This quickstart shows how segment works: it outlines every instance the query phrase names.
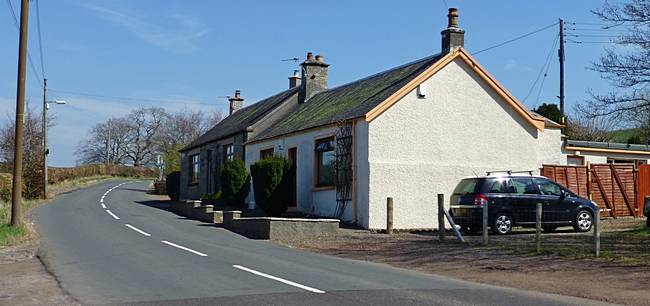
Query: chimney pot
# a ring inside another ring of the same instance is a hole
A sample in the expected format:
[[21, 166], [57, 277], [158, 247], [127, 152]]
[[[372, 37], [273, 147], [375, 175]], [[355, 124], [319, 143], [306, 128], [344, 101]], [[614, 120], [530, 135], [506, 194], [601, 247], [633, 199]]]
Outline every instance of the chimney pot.
[[313, 54], [312, 52], [308, 52], [307, 55], [307, 60], [313, 60]]
[[323, 63], [324, 61], [324, 60], [323, 56], [319, 54], [320, 55], [316, 55], [315, 57], [316, 61]]
[[458, 9], [456, 8], [449, 8], [448, 19], [448, 27], [451, 28], [458, 28]]
[[442, 42], [441, 49], [442, 53], [447, 53], [451, 52], [456, 49], [460, 48], [464, 46], [464, 35], [465, 31], [463, 29], [459, 28], [458, 19], [459, 16], [457, 8], [449, 8], [448, 19], [448, 27], [441, 32], [442, 36]]

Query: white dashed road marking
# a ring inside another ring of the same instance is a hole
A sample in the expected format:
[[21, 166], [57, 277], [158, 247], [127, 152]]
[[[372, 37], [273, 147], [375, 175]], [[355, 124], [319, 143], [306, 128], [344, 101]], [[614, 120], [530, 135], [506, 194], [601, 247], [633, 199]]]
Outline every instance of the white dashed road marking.
[[114, 213], [107, 209], [106, 212], [114, 218], [114, 219], [119, 220], [120, 218], [114, 214]]
[[234, 268], [242, 270], [253, 274], [267, 278], [273, 280], [311, 292], [316, 293], [323, 294], [321, 293], [326, 293], [325, 291], [310, 287], [300, 284], [284, 279], [263, 273], [255, 270], [238, 265], [233, 265]]
[[162, 243], [178, 248], [195, 254], [203, 257], [207, 257], [208, 255], [191, 249], [186, 247], [181, 246], [170, 242], [168, 241], [163, 240]]
[[126, 227], [128, 227], [133, 230], [143, 235], [148, 237], [151, 236], [150, 234], [143, 231], [129, 224], [125, 224]]

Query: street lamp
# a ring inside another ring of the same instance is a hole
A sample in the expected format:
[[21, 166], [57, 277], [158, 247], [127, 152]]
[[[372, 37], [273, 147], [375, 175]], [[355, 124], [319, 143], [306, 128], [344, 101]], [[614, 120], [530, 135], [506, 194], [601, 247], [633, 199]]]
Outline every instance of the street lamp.
[[47, 100], [47, 79], [44, 79], [44, 84], [43, 107], [43, 113], [42, 117], [43, 123], [42, 130], [43, 128], [43, 139], [42, 143], [43, 147], [43, 198], [47, 200], [48, 184], [48, 165], [47, 158], [49, 154], [49, 150], [47, 147], [47, 112], [49, 108], [50, 104], [55, 104], [62, 105], [68, 103], [63, 100]]

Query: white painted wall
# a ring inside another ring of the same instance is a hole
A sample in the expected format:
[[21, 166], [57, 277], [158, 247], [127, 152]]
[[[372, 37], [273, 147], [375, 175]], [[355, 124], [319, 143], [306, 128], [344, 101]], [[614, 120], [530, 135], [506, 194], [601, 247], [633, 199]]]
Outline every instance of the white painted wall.
[[428, 92], [425, 99], [418, 98], [414, 90], [368, 125], [369, 196], [369, 214], [368, 227], [372, 229], [385, 229], [386, 197], [393, 197], [395, 202], [394, 228], [431, 228], [437, 226], [436, 193], [444, 193], [448, 204], [450, 193], [461, 178], [475, 174], [484, 175], [487, 170], [505, 169], [538, 171], [543, 163], [556, 164], [566, 164], [566, 158], [561, 151], [561, 139], [559, 130], [548, 129], [544, 132], [540, 132], [522, 118], [499, 96], [467, 67], [459, 58], [448, 65], [425, 82]]
[[[286, 137], [278, 138], [251, 144], [247, 144], [245, 161], [248, 170], [253, 163], [259, 160], [259, 151], [273, 146], [276, 155], [286, 156], [289, 148], [293, 147], [297, 147], [297, 180], [298, 184], [297, 207], [299, 211], [326, 217], [333, 216], [336, 208], [336, 194], [334, 189], [315, 191], [313, 187], [314, 155], [314, 150], [315, 140], [321, 138], [333, 135], [336, 130], [333, 126], [309, 131], [293, 134]], [[342, 219], [348, 221], [352, 221], [352, 206], [350, 203], [347, 207]], [[254, 200], [254, 196], [251, 191], [247, 201], [251, 204]]]

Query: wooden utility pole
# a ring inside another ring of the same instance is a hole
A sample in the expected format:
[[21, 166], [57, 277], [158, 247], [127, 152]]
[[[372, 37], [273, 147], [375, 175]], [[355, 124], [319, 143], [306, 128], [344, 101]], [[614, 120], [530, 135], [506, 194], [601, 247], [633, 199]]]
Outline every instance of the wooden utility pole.
[[42, 134], [43, 140], [42, 138], [43, 168], [43, 199], [47, 199], [48, 187], [48, 165], [47, 158], [49, 153], [47, 147], [48, 146], [47, 141], [47, 129], [48, 131], [47, 122], [47, 113], [48, 109], [47, 96], [47, 78], [43, 78], [43, 99], [42, 130]]
[[28, 20], [29, 0], [21, 0], [20, 30], [18, 67], [15, 130], [13, 178], [12, 194], [11, 226], [21, 226], [23, 222], [21, 213], [22, 191], [23, 134], [24, 122], [24, 109], [25, 87], [26, 71], [27, 49], [28, 27]]
[[560, 68], [560, 93], [559, 97], [561, 118], [560, 119], [562, 125], [566, 124], [564, 102], [565, 102], [564, 85], [564, 64], [565, 60], [564, 39], [564, 23], [563, 19], [559, 19], [559, 48], [558, 53]]

